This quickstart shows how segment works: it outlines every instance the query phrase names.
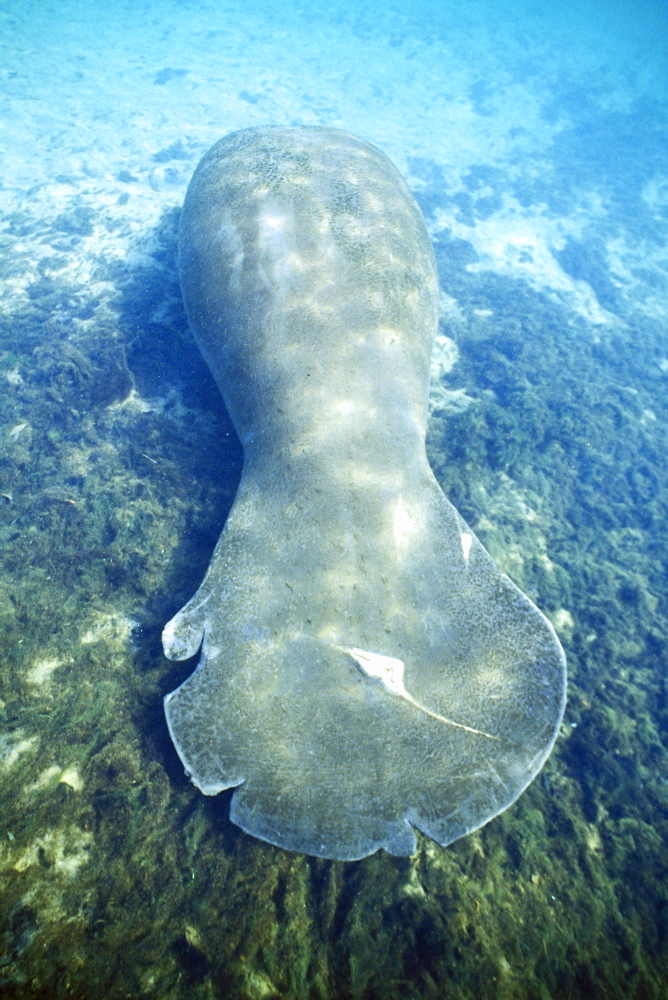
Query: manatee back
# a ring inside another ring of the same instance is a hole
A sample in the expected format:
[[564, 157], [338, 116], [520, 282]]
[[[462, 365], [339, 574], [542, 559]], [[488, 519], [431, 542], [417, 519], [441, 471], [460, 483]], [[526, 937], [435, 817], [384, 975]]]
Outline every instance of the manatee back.
[[398, 414], [402, 421], [409, 415], [424, 431], [432, 344], [438, 317], [438, 286], [433, 252], [420, 211], [409, 189], [388, 158], [370, 144], [337, 129], [260, 128], [233, 133], [220, 141], [202, 158], [189, 187], [181, 220], [179, 247], [181, 281], [189, 322], [225, 399], [242, 441], [268, 424], [276, 434], [308, 432], [314, 422], [323, 423], [322, 400], [337, 393], [352, 405], [360, 401], [368, 411], [377, 402], [387, 420]]

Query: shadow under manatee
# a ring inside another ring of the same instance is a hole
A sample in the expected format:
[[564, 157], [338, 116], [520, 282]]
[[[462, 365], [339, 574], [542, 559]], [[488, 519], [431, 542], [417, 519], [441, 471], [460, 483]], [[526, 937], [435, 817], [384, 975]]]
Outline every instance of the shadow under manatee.
[[[180, 515], [167, 562], [163, 567], [157, 589], [146, 595], [146, 603], [140, 611], [141, 638], [136, 651], [146, 670], [155, 667], [156, 657], [162, 659], [160, 636], [163, 626], [192, 595], [204, 575], [212, 553], [233, 502], [241, 474], [242, 449], [218, 389], [189, 330], [179, 287], [177, 251], [179, 209], [166, 210], [154, 230], [146, 236], [137, 264], [132, 261], [116, 274], [120, 291], [119, 326], [134, 390], [140, 402], [131, 440], [125, 442], [131, 462], [140, 475], [157, 481], [166, 507], [179, 506]], [[179, 686], [194, 669], [198, 658], [168, 665], [164, 661], [158, 686], [135, 720], [174, 783], [185, 787], [189, 785], [167, 732], [162, 707], [163, 695]], [[150, 537], [143, 538], [143, 545], [150, 548]]]
[[170, 483], [190, 500], [185, 530], [173, 553], [171, 579], [166, 579], [164, 595], [154, 597], [150, 610], [166, 621], [191, 593], [204, 572], [235, 495], [241, 472], [242, 450], [220, 394], [188, 328], [178, 280], [177, 241], [179, 210], [168, 210], [146, 241], [148, 248], [140, 264], [130, 267], [122, 280], [119, 318], [130, 372], [138, 395], [148, 408], [143, 420], [149, 429], [149, 438], [171, 465], [169, 480], [165, 482], [165, 504], [170, 504]]
[[162, 397], [169, 403], [176, 393], [180, 394], [182, 404], [224, 422], [223, 432], [232, 429], [222, 399], [208, 368], [189, 330], [178, 278], [178, 231], [180, 209], [165, 210], [154, 230], [146, 235], [137, 263], [124, 265], [118, 280], [120, 294], [119, 323], [126, 349], [127, 358], [139, 395], [148, 399]]

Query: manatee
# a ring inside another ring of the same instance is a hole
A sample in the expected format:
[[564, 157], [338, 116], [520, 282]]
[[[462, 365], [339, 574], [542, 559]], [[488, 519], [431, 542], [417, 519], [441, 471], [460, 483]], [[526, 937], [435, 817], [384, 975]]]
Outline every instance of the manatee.
[[417, 830], [443, 846], [480, 827], [509, 806], [536, 775], [550, 753], [562, 718], [566, 676], [564, 655], [550, 622], [497, 566], [442, 492], [427, 462], [425, 443], [431, 350], [438, 321], [438, 285], [433, 251], [419, 207], [400, 175], [384, 154], [363, 140], [336, 129], [264, 127], [239, 131], [222, 139], [201, 159], [187, 191], [178, 238], [180, 278], [189, 324], [224, 398], [245, 452], [241, 483], [204, 580], [194, 596], [163, 630], [164, 653], [175, 661], [201, 653], [196, 671], [164, 701], [169, 733], [189, 777], [206, 796], [234, 787], [229, 817], [245, 831], [282, 848], [330, 859], [359, 859], [381, 849], [397, 856], [415, 852]]

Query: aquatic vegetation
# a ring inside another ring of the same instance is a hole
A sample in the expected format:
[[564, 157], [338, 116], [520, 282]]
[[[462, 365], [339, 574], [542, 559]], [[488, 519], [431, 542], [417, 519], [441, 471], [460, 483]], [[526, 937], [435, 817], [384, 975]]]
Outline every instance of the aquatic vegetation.
[[[188, 22], [152, 6], [70, 6], [28, 5], [11, 1], [5, 15], [4, 146], [0, 242], [0, 806], [0, 993], [9, 1000], [55, 997], [259, 1000], [263, 998], [410, 1000], [665, 1000], [668, 930], [664, 893], [668, 823], [666, 657], [668, 513], [665, 264], [665, 73], [653, 75], [651, 38], [643, 37], [640, 7], [617, 47], [582, 29], [587, 7], [554, 17], [542, 36], [526, 7], [508, 31], [490, 6], [461, 5], [462, 27], [419, 19], [424, 8], [313, 6], [276, 11], [184, 5]], [[197, 156], [224, 129], [271, 122], [342, 122], [406, 161], [433, 237], [444, 300], [442, 333], [457, 343], [457, 362], [439, 368], [428, 431], [429, 458], [440, 485], [502, 568], [551, 618], [566, 650], [571, 671], [567, 712], [553, 755], [519, 801], [485, 828], [443, 850], [420, 836], [413, 858], [376, 855], [351, 864], [304, 858], [250, 838], [228, 821], [229, 793], [207, 800], [188, 781], [167, 734], [161, 700], [191, 674], [195, 663], [169, 664], [160, 654], [160, 628], [189, 597], [204, 573], [240, 479], [240, 449], [213, 382], [188, 334], [176, 277], [177, 207]], [[154, 85], [156, 73], [182, 65], [189, 71]], [[608, 300], [602, 310], [589, 279]]]

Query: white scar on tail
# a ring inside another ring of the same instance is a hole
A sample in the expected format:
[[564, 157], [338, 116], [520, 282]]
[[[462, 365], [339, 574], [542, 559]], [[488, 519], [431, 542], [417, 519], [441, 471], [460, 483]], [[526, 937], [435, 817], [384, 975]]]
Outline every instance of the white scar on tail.
[[405, 666], [403, 661], [397, 658], [352, 647], [335, 646], [338, 650], [350, 656], [366, 676], [379, 680], [387, 691], [402, 698], [429, 716], [448, 725], [495, 741], [502, 742], [499, 738], [485, 732], [454, 721], [434, 712], [417, 701], [405, 688], [403, 678]]

